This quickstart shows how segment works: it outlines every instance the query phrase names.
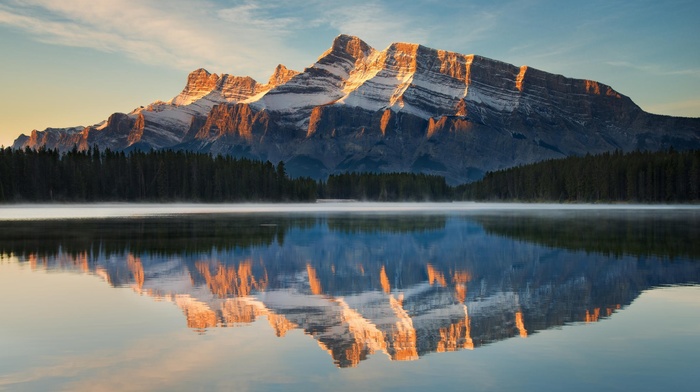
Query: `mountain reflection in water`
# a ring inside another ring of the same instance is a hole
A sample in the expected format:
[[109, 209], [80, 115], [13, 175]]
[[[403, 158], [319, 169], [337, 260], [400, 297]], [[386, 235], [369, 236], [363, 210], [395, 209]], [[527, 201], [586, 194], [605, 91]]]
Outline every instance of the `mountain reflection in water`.
[[57, 269], [98, 275], [113, 286], [131, 286], [136, 292], [175, 303], [184, 313], [188, 327], [203, 333], [210, 328], [241, 325], [265, 316], [279, 338], [294, 328], [313, 336], [339, 367], [356, 366], [370, 355], [381, 351], [394, 360], [415, 360], [428, 353], [470, 349], [512, 337], [526, 337], [541, 330], [577, 322], [597, 322], [630, 304], [643, 290], [664, 285], [700, 283], [699, 245], [700, 221], [696, 213], [682, 215], [635, 212], [575, 213], [543, 215], [513, 212], [508, 214], [462, 215], [327, 215], [295, 217], [274, 215], [225, 217], [200, 216], [159, 218], [130, 218], [105, 220], [0, 222], [0, 254], [11, 254], [34, 269]]

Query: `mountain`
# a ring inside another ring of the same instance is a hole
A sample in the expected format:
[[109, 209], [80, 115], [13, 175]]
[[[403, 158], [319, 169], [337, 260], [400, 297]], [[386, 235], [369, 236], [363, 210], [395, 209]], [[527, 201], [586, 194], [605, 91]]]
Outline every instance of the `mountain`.
[[408, 43], [395, 43], [380, 52], [356, 37], [340, 35], [313, 65], [298, 73], [279, 65], [265, 85], [249, 77], [212, 74], [202, 68], [191, 73], [182, 92], [168, 102], [159, 101], [125, 114], [116, 112], [108, 120], [93, 126], [37, 131], [18, 137], [12, 147], [86, 149], [93, 145], [118, 150], [164, 148], [215, 153], [279, 162], [284, 160], [289, 174], [323, 178], [329, 174], [348, 171], [408, 171], [442, 175], [452, 184], [479, 179], [485, 172], [553, 158], [616, 150], [700, 149], [700, 119], [656, 115], [645, 112], [627, 97], [601, 83], [555, 75], [526, 66], [519, 67], [475, 55], [464, 55]]

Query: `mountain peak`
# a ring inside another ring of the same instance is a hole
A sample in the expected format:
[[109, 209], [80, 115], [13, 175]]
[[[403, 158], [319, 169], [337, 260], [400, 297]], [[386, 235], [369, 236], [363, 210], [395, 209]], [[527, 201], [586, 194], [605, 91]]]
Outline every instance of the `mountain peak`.
[[211, 75], [212, 75], [209, 71], [204, 68], [199, 68], [189, 73], [188, 77], [192, 78], [193, 77], [200, 77], [205, 76], [203, 77], [208, 77]]
[[178, 106], [182, 105], [186, 105], [204, 96], [213, 90], [216, 86], [220, 78], [218, 74], [212, 74], [204, 68], [200, 68], [191, 72], [188, 76], [186, 85], [180, 94], [171, 101], [171, 103]]
[[402, 42], [394, 42], [389, 45], [388, 50], [391, 51], [408, 52], [408, 53], [412, 52], [416, 52], [419, 48], [425, 48], [425, 47], [419, 44], [414, 43]]
[[356, 36], [349, 35], [345, 34], [340, 34], [334, 38], [333, 42], [332, 47], [337, 47], [341, 48], [351, 43], [357, 43], [362, 44], [368, 46], [363, 40]]
[[287, 67], [282, 64], [278, 64], [273, 73], [270, 77], [268, 81], [268, 86], [274, 87], [275, 86], [286, 83], [288, 81], [293, 77], [300, 73], [297, 71], [288, 69]]
[[335, 38], [330, 49], [325, 52], [320, 58], [325, 57], [330, 54], [343, 54], [348, 55], [354, 59], [362, 59], [367, 57], [375, 50], [372, 47], [358, 37], [344, 34], [341, 34]]

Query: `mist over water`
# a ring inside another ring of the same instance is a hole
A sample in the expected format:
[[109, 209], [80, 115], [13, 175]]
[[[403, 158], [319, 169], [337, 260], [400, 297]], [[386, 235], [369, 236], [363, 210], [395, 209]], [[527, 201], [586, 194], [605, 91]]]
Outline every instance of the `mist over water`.
[[698, 213], [700, 206], [690, 205], [581, 204], [513, 203], [480, 203], [468, 202], [434, 203], [427, 202], [413, 203], [352, 202], [342, 202], [331, 201], [316, 203], [222, 204], [170, 203], [166, 204], [112, 203], [68, 204], [28, 204], [6, 205], [0, 207], [0, 220], [82, 219], [161, 216], [204, 214], [295, 214], [382, 213], [394, 214], [409, 213], [468, 214], [486, 212], [515, 211], [525, 212], [598, 211], [649, 211]]

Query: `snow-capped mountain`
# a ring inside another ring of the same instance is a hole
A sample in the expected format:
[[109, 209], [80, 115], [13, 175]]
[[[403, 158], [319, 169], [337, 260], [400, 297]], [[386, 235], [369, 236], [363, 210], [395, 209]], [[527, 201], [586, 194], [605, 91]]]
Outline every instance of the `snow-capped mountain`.
[[519, 67], [482, 57], [432, 49], [417, 44], [395, 43], [380, 52], [356, 37], [340, 35], [314, 64], [298, 73], [279, 65], [265, 85], [249, 77], [212, 74], [202, 68], [191, 73], [182, 92], [167, 102], [155, 102], [126, 114], [116, 113], [104, 122], [93, 126], [37, 131], [19, 137], [12, 147], [87, 148], [95, 144], [115, 150], [172, 148], [234, 155], [277, 162], [283, 159], [290, 174], [320, 178], [330, 173], [348, 171], [411, 171], [444, 175], [453, 184], [478, 178], [486, 171], [552, 158], [616, 150], [678, 148], [700, 148], [700, 119], [668, 117], [646, 113], [625, 96], [598, 82], [564, 77], [525, 66]]

